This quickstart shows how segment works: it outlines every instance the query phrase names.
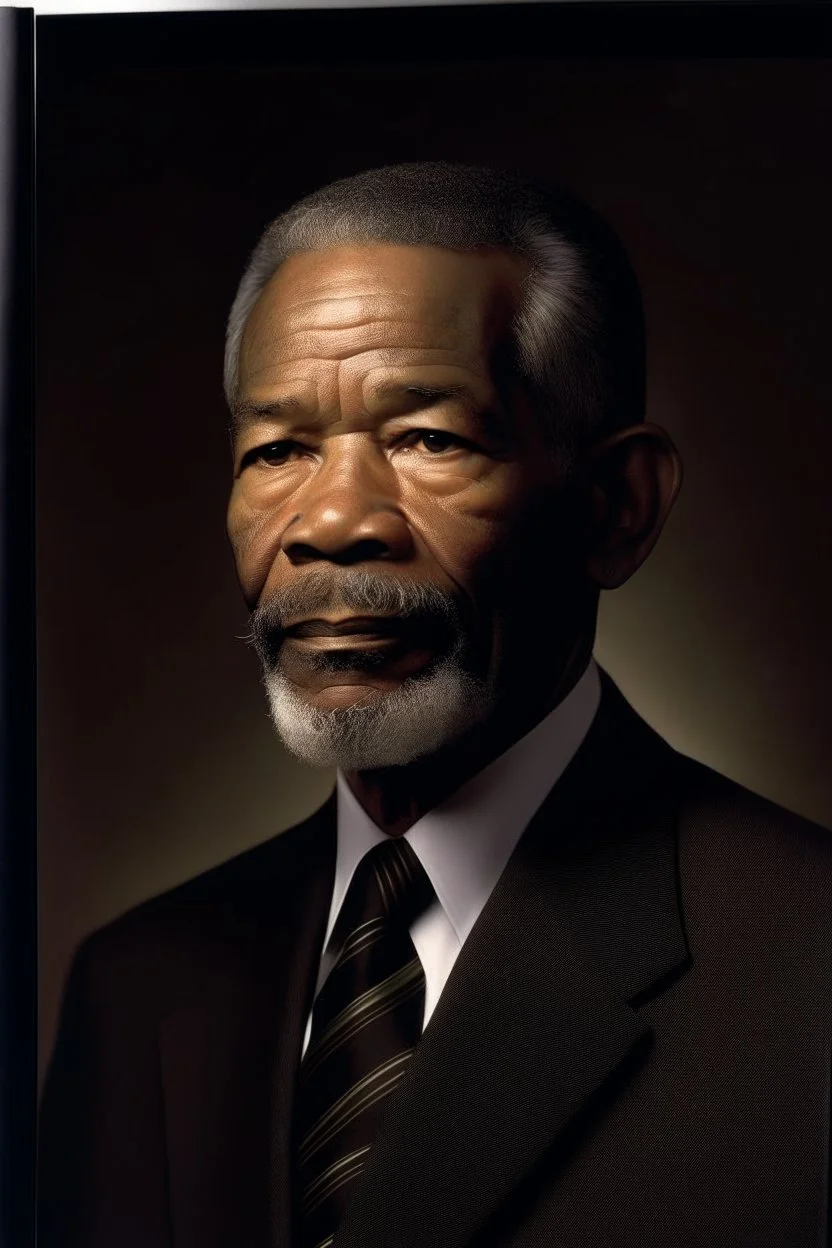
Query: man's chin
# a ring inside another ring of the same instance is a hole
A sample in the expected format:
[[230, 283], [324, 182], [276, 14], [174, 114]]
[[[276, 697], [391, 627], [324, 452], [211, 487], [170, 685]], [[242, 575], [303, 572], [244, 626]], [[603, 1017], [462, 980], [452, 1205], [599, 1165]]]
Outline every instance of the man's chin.
[[287, 749], [309, 765], [357, 771], [408, 764], [436, 752], [488, 716], [492, 701], [489, 684], [470, 675], [456, 662], [449, 658], [439, 663], [428, 675], [399, 682], [375, 681], [369, 684], [367, 676], [344, 683], [343, 676], [314, 690], [300, 687], [279, 671], [268, 672], [265, 681], [273, 722]]

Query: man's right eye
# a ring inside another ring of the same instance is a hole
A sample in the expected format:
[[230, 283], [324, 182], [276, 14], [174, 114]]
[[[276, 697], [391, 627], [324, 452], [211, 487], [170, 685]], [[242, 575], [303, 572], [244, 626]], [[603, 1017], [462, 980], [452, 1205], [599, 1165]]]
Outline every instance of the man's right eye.
[[241, 471], [250, 465], [261, 464], [267, 467], [274, 467], [285, 464], [294, 450], [300, 449], [298, 443], [288, 439], [284, 439], [265, 444], [251, 449], [243, 456], [240, 466]]

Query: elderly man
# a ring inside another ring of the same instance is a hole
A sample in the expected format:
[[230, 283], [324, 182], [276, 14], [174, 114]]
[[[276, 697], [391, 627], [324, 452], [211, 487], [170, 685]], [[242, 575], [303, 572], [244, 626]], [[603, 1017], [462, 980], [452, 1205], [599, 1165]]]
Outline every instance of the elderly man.
[[269, 227], [250, 260], [229, 318], [225, 379], [235, 455], [228, 529], [274, 722], [286, 745], [304, 760], [338, 768], [336, 794], [305, 823], [132, 912], [86, 942], [75, 960], [42, 1112], [40, 1217], [43, 1248], [438, 1248], [726, 1245], [808, 1248], [826, 1242], [832, 971], [832, 857], [828, 835], [674, 752], [637, 717], [592, 659], [598, 593], [626, 582], [654, 546], [681, 484], [680, 458], [665, 431], [644, 421], [643, 328], [638, 284], [614, 235], [572, 197], [484, 169], [418, 163], [385, 168], [334, 183], [297, 204]]

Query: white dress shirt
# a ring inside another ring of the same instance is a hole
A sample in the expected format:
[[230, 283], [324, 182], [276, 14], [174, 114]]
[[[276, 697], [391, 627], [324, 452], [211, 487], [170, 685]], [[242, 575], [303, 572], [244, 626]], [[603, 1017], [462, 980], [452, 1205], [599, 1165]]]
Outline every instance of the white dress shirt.
[[[504, 869], [518, 839], [579, 748], [592, 723], [600, 701], [600, 677], [593, 659], [567, 697], [528, 733], [444, 801], [424, 815], [404, 834], [428, 875], [437, 898], [410, 928], [410, 935], [425, 972], [426, 988], [423, 1028], [428, 1023], [460, 951]], [[334, 885], [316, 991], [322, 987], [334, 959], [328, 943], [356, 867], [367, 852], [386, 837], [362, 808], [340, 772], [337, 778], [337, 852]], [[309, 1014], [303, 1048], [305, 1053], [312, 1026]]]

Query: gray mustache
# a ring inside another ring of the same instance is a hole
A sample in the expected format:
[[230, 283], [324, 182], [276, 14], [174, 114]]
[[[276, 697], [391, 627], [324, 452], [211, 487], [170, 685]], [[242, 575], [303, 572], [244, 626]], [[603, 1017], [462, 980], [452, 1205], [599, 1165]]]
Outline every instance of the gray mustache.
[[350, 569], [316, 568], [304, 575], [297, 583], [274, 592], [268, 600], [258, 605], [249, 617], [250, 640], [263, 662], [273, 662], [288, 624], [335, 609], [393, 616], [400, 618], [419, 617], [441, 621], [457, 631], [460, 626], [460, 612], [454, 595], [433, 585], [402, 581], [390, 576]]

